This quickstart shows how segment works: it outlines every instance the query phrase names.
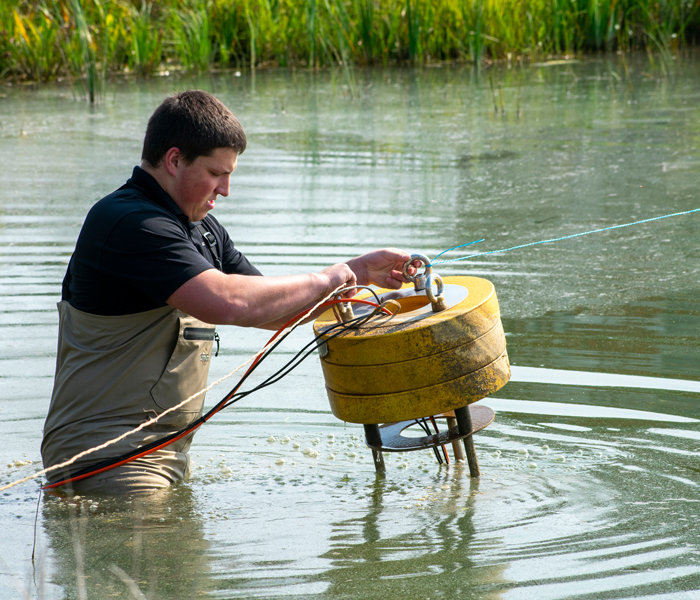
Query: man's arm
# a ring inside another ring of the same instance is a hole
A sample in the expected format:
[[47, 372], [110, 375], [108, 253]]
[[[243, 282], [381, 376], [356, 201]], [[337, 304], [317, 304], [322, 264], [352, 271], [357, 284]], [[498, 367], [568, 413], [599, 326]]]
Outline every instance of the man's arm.
[[169, 304], [201, 320], [214, 324], [227, 324], [268, 328], [275, 328], [316, 303], [337, 288], [373, 284], [394, 289], [398, 288], [405, 280], [402, 273], [403, 264], [410, 259], [410, 254], [394, 249], [384, 249], [367, 253], [343, 263], [330, 266], [317, 273], [271, 277], [225, 274], [215, 269], [206, 270], [189, 280], [175, 291], [167, 300]]
[[209, 269], [194, 277], [178, 288], [167, 300], [168, 304], [206, 322], [214, 324], [227, 324], [250, 327], [273, 328], [313, 305], [338, 287], [355, 285], [355, 275], [346, 264], [342, 263], [327, 268], [320, 272], [300, 275], [276, 276], [254, 276], [234, 274], [225, 274], [215, 269]]

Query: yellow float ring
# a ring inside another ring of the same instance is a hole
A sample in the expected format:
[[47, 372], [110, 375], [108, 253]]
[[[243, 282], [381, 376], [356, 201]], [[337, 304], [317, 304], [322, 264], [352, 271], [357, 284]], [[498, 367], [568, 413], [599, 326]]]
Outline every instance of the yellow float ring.
[[[331, 332], [320, 352], [328, 396], [333, 414], [345, 421], [365, 424], [391, 422], [429, 416], [464, 406], [499, 390], [509, 379], [510, 371], [498, 304], [493, 284], [485, 279], [463, 276], [444, 278], [444, 293], [447, 309], [433, 313], [429, 300], [423, 293], [416, 293], [411, 284], [397, 292], [384, 290], [378, 292], [382, 300], [394, 299], [401, 307], [391, 318], [374, 317], [360, 327], [348, 329], [334, 338]], [[332, 311], [327, 311], [316, 320], [313, 327], [318, 336], [337, 323]]]
[[436, 415], [465, 406], [490, 395], [505, 385], [511, 376], [507, 354], [505, 352], [497, 360], [476, 371], [449, 381], [403, 392], [387, 394], [340, 394], [327, 387], [327, 392], [332, 412], [338, 418], [347, 422], [367, 424], [373, 423], [377, 424], [415, 419]]
[[500, 319], [490, 330], [475, 339], [471, 339], [461, 345], [408, 360], [397, 358], [396, 362], [370, 365], [348, 365], [338, 364], [325, 360], [321, 361], [327, 387], [342, 394], [365, 394], [370, 388], [374, 394], [387, 394], [411, 390], [427, 381], [433, 383], [440, 383], [451, 380], [486, 366], [501, 356], [506, 349], [506, 342]]

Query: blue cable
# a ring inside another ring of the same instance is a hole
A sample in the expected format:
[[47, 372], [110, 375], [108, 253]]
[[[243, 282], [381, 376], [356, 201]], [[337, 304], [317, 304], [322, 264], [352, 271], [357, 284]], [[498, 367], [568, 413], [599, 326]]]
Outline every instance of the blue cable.
[[541, 244], [550, 243], [597, 233], [631, 226], [672, 217], [686, 215], [700, 211], [700, 208], [688, 210], [640, 220], [628, 223], [615, 225], [588, 231], [572, 234], [556, 238], [549, 239], [526, 243], [502, 249], [483, 252], [450, 259], [435, 261], [438, 257], [452, 250], [483, 241], [482, 239], [464, 244], [442, 251], [430, 262], [430, 266], [471, 259], [476, 257], [505, 252]]

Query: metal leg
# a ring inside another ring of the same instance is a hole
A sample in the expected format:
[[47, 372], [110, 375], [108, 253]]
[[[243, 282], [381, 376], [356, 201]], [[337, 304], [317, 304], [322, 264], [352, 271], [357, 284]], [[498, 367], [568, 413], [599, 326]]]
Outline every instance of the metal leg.
[[[469, 467], [470, 476], [475, 477], [480, 477], [480, 472], [474, 446], [472, 434], [463, 438], [464, 447]], [[462, 434], [471, 433], [473, 427], [468, 407], [463, 407], [454, 410], [457, 421], [458, 431]]]
[[364, 424], [364, 427], [366, 439], [372, 450], [375, 469], [378, 474], [384, 474], [386, 471], [382, 451], [371, 446], [381, 446], [382, 443], [378, 425], [376, 424]]
[[[463, 444], [459, 440], [455, 440], [451, 442], [455, 461], [464, 461], [466, 457]], [[448, 429], [455, 429], [459, 430], [457, 421], [456, 417], [452, 416], [447, 416], [446, 419]]]

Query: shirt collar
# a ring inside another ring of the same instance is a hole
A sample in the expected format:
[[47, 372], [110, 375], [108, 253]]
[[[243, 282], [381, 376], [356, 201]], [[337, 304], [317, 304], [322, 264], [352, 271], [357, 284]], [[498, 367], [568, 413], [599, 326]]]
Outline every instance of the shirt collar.
[[189, 219], [168, 193], [164, 190], [153, 176], [139, 166], [135, 166], [131, 177], [123, 187], [139, 188], [146, 195], [147, 199], [157, 204], [170, 212], [179, 220], [184, 224], [191, 225]]

